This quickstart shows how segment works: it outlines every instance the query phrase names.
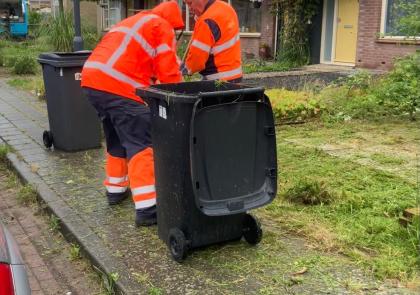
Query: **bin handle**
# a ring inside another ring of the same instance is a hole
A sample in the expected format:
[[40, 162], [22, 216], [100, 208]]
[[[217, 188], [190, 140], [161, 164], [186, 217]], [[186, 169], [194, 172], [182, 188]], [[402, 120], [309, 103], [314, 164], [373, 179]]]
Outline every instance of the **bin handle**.
[[245, 88], [230, 90], [221, 91], [205, 92], [201, 92], [197, 95], [201, 98], [208, 98], [215, 97], [228, 96], [239, 95], [250, 94], [258, 92], [264, 92], [265, 89], [262, 87], [256, 87], [254, 88]]
[[159, 90], [152, 87], [148, 87], [150, 88], [137, 88], [136, 93], [139, 96], [143, 99], [146, 98], [152, 98], [165, 102], [168, 106], [170, 101], [169, 99], [174, 97], [179, 98], [190, 99], [193, 97], [186, 95], [180, 95], [176, 93], [172, 93], [167, 91]]
[[[194, 130], [195, 116], [200, 104], [202, 103], [202, 99], [200, 97], [194, 104], [192, 111], [192, 113], [190, 123], [190, 127], [189, 146], [189, 150], [190, 156], [189, 154], [190, 164], [190, 173], [191, 181], [195, 197], [196, 203], [197, 199], [196, 195], [197, 195], [195, 183], [193, 177], [195, 169], [195, 167], [193, 159], [193, 151], [194, 139], [195, 135]], [[197, 207], [199, 204], [197, 202]]]

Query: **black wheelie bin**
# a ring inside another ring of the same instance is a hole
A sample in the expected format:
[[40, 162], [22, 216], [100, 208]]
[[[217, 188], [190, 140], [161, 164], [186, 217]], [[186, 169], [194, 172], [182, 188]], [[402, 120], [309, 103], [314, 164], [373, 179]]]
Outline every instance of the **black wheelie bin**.
[[101, 131], [100, 122], [94, 109], [89, 103], [85, 97], [80, 86], [81, 81], [81, 70], [91, 51], [82, 51], [82, 52], [66, 53], [44, 53], [39, 56], [38, 62], [42, 65], [45, 88], [50, 131], [43, 131], [43, 139], [44, 145], [48, 148], [54, 145], [54, 148], [68, 152], [77, 151], [100, 147], [101, 143]]
[[189, 250], [207, 245], [244, 238], [249, 244], [256, 244], [261, 241], [262, 231], [258, 220], [246, 211], [268, 204], [274, 199], [277, 189], [277, 163], [275, 130], [271, 104], [262, 87], [253, 88], [242, 85], [211, 81], [201, 81], [184, 83], [155, 85], [145, 89], [138, 89], [136, 93], [147, 102], [152, 111], [152, 137], [154, 153], [157, 196], [158, 235], [167, 244], [174, 259], [179, 262], [185, 258]]

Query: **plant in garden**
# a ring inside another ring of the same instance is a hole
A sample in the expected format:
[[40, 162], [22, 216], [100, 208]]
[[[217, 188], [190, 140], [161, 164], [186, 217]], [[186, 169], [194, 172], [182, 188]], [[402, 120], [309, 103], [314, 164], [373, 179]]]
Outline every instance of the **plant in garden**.
[[299, 65], [307, 64], [309, 61], [309, 28], [310, 28], [313, 16], [317, 13], [319, 5], [321, 5], [321, 0], [275, 0], [272, 4], [278, 14], [281, 23], [280, 40], [280, 52], [277, 58], [283, 61], [287, 61]]
[[50, 42], [54, 45], [54, 50], [64, 52], [72, 52], [74, 34], [73, 17], [71, 12], [65, 12], [56, 17], [51, 17], [48, 22], [46, 30], [46, 34], [48, 34]]
[[365, 91], [371, 86], [372, 86], [373, 80], [373, 75], [367, 71], [365, 70], [359, 70], [353, 74], [343, 79], [339, 79], [344, 82], [342, 83], [348, 88], [349, 94], [352, 90], [356, 89], [360, 90]]
[[304, 179], [299, 181], [292, 187], [285, 192], [285, 198], [293, 203], [298, 203], [308, 205], [330, 204], [336, 197], [329, 191], [325, 183], [306, 179]]
[[301, 91], [291, 91], [283, 89], [272, 89], [265, 92], [270, 98], [275, 118], [279, 121], [301, 121], [307, 119], [316, 117], [320, 115], [324, 108], [323, 104], [318, 100], [317, 100], [315, 95], [311, 92]]
[[33, 56], [18, 56], [14, 64], [13, 69], [13, 73], [18, 74], [16, 75], [30, 74], [34, 74], [36, 69], [37, 64]]
[[372, 93], [376, 98], [379, 104], [382, 105], [392, 113], [398, 114], [409, 113], [410, 119], [415, 120], [415, 115], [420, 105], [420, 54], [419, 52], [412, 55], [397, 60], [392, 71], [379, 82], [378, 87], [373, 89]]
[[36, 11], [32, 10], [29, 10], [28, 18], [28, 22], [29, 34], [35, 38], [39, 36], [42, 30], [41, 28], [43, 17], [41, 14]]
[[84, 43], [84, 49], [89, 50], [93, 50], [99, 42], [101, 38], [96, 29], [94, 26], [84, 25], [82, 23], [82, 32]]
[[70, 259], [72, 260], [76, 260], [81, 258], [81, 254], [80, 247], [79, 245], [75, 244], [72, 243], [70, 246]]

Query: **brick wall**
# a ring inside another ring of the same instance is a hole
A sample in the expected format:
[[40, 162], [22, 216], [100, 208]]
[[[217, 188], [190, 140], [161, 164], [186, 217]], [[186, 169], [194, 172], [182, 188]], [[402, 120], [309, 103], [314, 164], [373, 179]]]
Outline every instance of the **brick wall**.
[[391, 68], [395, 57], [402, 56], [414, 52], [419, 46], [408, 45], [392, 43], [384, 43], [386, 42], [378, 39], [378, 34], [380, 33], [382, 5], [382, 0], [360, 0], [359, 26], [358, 35], [358, 41], [356, 59], [356, 66], [364, 68], [381, 69], [385, 70]]

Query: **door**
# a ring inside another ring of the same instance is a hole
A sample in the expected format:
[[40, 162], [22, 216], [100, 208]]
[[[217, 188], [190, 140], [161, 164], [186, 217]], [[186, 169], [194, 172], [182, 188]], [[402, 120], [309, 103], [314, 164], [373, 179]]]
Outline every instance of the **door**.
[[335, 49], [335, 57], [334, 61], [342, 63], [348, 63], [355, 64], [356, 54], [357, 38], [358, 26], [359, 0], [337, 0], [338, 7], [337, 8], [336, 40]]

